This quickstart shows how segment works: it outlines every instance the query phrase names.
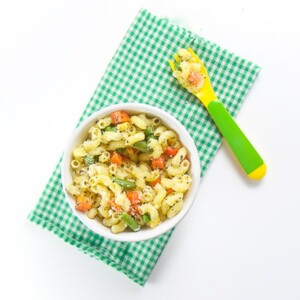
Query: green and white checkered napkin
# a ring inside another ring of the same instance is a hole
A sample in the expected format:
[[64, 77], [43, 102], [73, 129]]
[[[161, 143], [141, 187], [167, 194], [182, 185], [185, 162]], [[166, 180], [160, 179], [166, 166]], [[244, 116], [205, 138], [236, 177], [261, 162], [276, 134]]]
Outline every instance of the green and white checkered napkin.
[[[178, 119], [187, 129], [193, 138], [198, 149], [202, 167], [203, 176], [221, 144], [221, 137], [204, 108], [196, 98], [182, 88], [172, 76], [168, 61], [177, 50], [182, 47], [191, 47], [201, 58], [205, 63], [209, 73], [216, 93], [232, 115], [235, 116], [259, 71], [259, 67], [252, 63], [241, 58], [185, 29], [173, 24], [167, 19], [157, 17], [145, 10], [141, 10], [129, 29], [108, 67], [94, 94], [88, 104], [81, 118], [80, 122], [94, 112], [104, 107], [121, 102], [137, 102], [146, 103], [160, 108], [168, 112]], [[122, 272], [137, 283], [143, 286], [160, 256], [174, 229], [152, 240], [134, 243], [115, 242], [104, 238], [87, 229], [72, 212], [64, 196], [61, 183], [60, 165], [59, 161], [52, 174], [35, 209], [29, 214], [29, 219], [53, 232], [70, 244], [75, 246], [80, 250]]]

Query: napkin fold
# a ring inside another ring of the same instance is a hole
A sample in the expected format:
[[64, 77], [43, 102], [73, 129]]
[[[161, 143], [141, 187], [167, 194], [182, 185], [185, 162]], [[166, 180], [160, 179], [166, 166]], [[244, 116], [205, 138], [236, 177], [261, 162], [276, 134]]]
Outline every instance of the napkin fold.
[[[135, 102], [146, 103], [160, 108], [168, 112], [180, 121], [187, 129], [194, 140], [198, 150], [202, 168], [201, 176], [203, 176], [221, 144], [221, 136], [201, 103], [192, 95], [182, 88], [172, 76], [168, 61], [179, 48], [191, 47], [204, 61], [210, 75], [212, 84], [216, 93], [232, 116], [236, 115], [248, 91], [255, 80], [259, 72], [258, 66], [224, 49], [177, 25], [171, 23], [168, 19], [155, 16], [146, 10], [141, 10], [131, 25], [110, 63], [96, 90], [81, 116], [79, 123], [94, 112], [104, 107], [121, 102]], [[152, 240], [132, 243], [117, 242], [103, 238], [86, 228], [72, 212], [65, 198], [61, 184], [60, 159], [54, 170], [36, 206], [29, 216], [29, 220], [51, 231], [67, 242], [90, 256], [102, 261], [122, 272], [138, 284], [144, 286], [151, 272], [164, 249], [174, 229]]]

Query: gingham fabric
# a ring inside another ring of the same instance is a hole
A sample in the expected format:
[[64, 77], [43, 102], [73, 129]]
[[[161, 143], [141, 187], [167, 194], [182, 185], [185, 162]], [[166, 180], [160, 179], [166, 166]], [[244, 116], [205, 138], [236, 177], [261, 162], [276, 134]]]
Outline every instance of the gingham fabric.
[[[135, 102], [146, 103], [160, 108], [168, 112], [180, 121], [187, 129], [193, 138], [198, 149], [202, 168], [201, 176], [203, 176], [221, 144], [221, 138], [215, 126], [204, 108], [196, 98], [181, 87], [172, 76], [168, 61], [177, 50], [182, 47], [191, 47], [201, 58], [205, 63], [209, 73], [216, 93], [232, 115], [235, 116], [259, 71], [259, 67], [252, 63], [241, 58], [185, 29], [173, 24], [168, 20], [155, 16], [143, 9], [136, 17], [112, 59], [104, 75], [81, 117], [79, 123], [94, 112], [104, 107], [121, 102]], [[174, 229], [152, 240], [134, 243], [115, 242], [104, 238], [92, 232], [83, 225], [72, 212], [64, 196], [61, 183], [60, 165], [59, 161], [52, 174], [35, 209], [29, 214], [29, 219], [53, 232], [67, 242], [87, 254], [106, 263], [125, 274], [137, 283], [143, 286], [167, 243]]]

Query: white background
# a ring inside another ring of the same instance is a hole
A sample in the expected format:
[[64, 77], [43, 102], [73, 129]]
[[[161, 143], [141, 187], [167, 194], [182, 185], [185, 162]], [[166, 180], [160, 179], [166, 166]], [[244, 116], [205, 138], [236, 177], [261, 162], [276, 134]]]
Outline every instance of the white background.
[[[0, 1], [0, 119], [1, 141], [0, 153], [1, 163], [1, 210], [0, 225], [1, 241], [0, 268], [1, 278], [0, 299], [175, 299], [232, 300], [265, 299], [300, 299], [300, 207], [299, 178], [300, 160], [299, 89], [300, 19], [296, 1], [187, 1], [121, 1], [64, 1], [60, 0], [42, 1]], [[178, 227], [152, 273], [146, 286], [142, 288], [108, 266], [83, 254], [54, 235], [27, 221], [26, 217], [35, 204], [82, 111], [93, 92], [127, 29], [142, 6], [161, 16], [166, 16], [184, 25], [203, 36], [262, 66], [262, 70], [237, 119], [239, 123], [262, 154], [269, 168], [266, 178], [260, 182], [250, 182], [243, 175], [225, 146], [220, 150], [202, 182], [198, 198], [189, 214]]]

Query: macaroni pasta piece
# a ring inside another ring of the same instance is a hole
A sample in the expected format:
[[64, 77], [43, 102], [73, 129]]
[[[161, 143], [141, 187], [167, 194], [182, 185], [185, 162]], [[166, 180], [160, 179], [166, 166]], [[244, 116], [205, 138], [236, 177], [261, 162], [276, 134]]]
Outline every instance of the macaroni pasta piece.
[[112, 141], [112, 142], [108, 144], [107, 149], [109, 151], [113, 151], [120, 148], [124, 148], [125, 146], [125, 141], [123, 140], [119, 140], [121, 141]]
[[71, 165], [72, 169], [76, 170], [76, 169], [80, 168], [81, 164], [80, 161], [79, 161], [75, 159], [74, 158], [71, 162]]
[[103, 133], [102, 138], [102, 142], [106, 144], [107, 144], [112, 141], [120, 141], [122, 138], [122, 134], [119, 132], [118, 132], [107, 131]]
[[141, 153], [138, 158], [140, 162], [146, 162], [151, 160], [152, 156], [152, 154], [150, 153]]
[[86, 151], [83, 146], [81, 146], [79, 147], [74, 149], [73, 151], [73, 155], [74, 159], [78, 159], [76, 160], [81, 161], [83, 160], [83, 157], [85, 157], [87, 153], [86, 152]]
[[127, 223], [125, 221], [121, 220], [120, 222], [116, 224], [111, 226], [111, 228], [112, 232], [117, 234], [118, 233], [123, 232], [127, 227]]
[[179, 166], [175, 167], [171, 165], [167, 168], [167, 171], [169, 175], [173, 177], [174, 176], [179, 176], [185, 174], [189, 168], [190, 164], [188, 160], [183, 160], [180, 164]]
[[101, 130], [97, 127], [96, 126], [92, 126], [88, 132], [90, 133], [91, 140], [95, 140], [99, 138], [101, 138]]
[[80, 189], [76, 186], [73, 184], [69, 184], [67, 187], [68, 192], [72, 195], [75, 196], [79, 195], [80, 193]]
[[116, 127], [118, 131], [123, 132], [129, 130], [129, 129], [131, 126], [132, 125], [128, 122], [123, 122], [125, 123], [118, 124]]
[[160, 223], [160, 220], [158, 211], [153, 205], [149, 203], [146, 203], [139, 206], [139, 210], [141, 213], [143, 215], [148, 213], [150, 217], [151, 221], [149, 222], [149, 226], [152, 228], [156, 226]]
[[145, 114], [141, 114], [137, 116], [142, 119], [146, 124], [146, 126], [150, 126], [152, 124], [151, 120], [147, 118]]
[[187, 149], [184, 147], [183, 147], [179, 149], [177, 153], [172, 159], [172, 165], [176, 167], [178, 167], [183, 160], [187, 155]]
[[123, 210], [127, 212], [128, 210], [129, 212], [130, 206], [130, 202], [129, 200], [124, 193], [116, 193], [115, 198], [115, 203], [123, 208]]
[[168, 129], [164, 126], [160, 126], [156, 128], [154, 132], [154, 136], [160, 136], [163, 132], [167, 130]]
[[168, 211], [169, 211], [170, 207], [164, 199], [162, 202], [161, 209], [161, 211], [163, 215], [167, 215]]
[[183, 205], [183, 200], [181, 200], [176, 203], [168, 210], [167, 215], [168, 218], [171, 218], [178, 214], [181, 209], [182, 209]]
[[100, 145], [101, 141], [101, 136], [98, 136], [96, 139], [92, 140], [88, 140], [83, 143], [83, 147], [86, 151], [90, 151], [94, 150]]
[[163, 151], [162, 147], [159, 141], [155, 139], [151, 139], [153, 138], [150, 139], [148, 144], [149, 148], [153, 150], [152, 157], [156, 159], [157, 158], [158, 158], [162, 155]]
[[162, 202], [165, 198], [167, 194], [167, 192], [163, 187], [162, 185], [158, 183], [158, 184], [155, 185], [154, 189], [156, 192], [156, 196], [154, 197], [153, 204], [155, 208], [159, 209], [161, 206]]
[[112, 122], [112, 121], [111, 117], [108, 117], [101, 119], [97, 122], [97, 126], [101, 129], [103, 129], [109, 126]]
[[140, 177], [136, 179], [136, 185], [138, 188], [143, 189], [146, 185], [146, 179], [145, 181], [144, 177]]
[[104, 226], [105, 225], [107, 227], [113, 227], [111, 226], [118, 224], [120, 222], [120, 218], [119, 220], [118, 216], [112, 216], [108, 218], [104, 218], [102, 222]]
[[147, 127], [146, 121], [144, 119], [137, 116], [132, 116], [130, 119], [132, 124], [137, 126], [139, 128], [143, 130], [145, 130]]
[[109, 215], [109, 209], [111, 208], [107, 207], [101, 206], [98, 208], [98, 210], [102, 217], [107, 218], [107, 220], [110, 216]]
[[129, 146], [137, 142], [142, 141], [145, 139], [145, 134], [143, 132], [139, 132], [137, 133], [136, 133], [128, 137], [125, 141], [125, 146]]
[[94, 149], [88, 151], [88, 154], [94, 156], [100, 155], [101, 154], [105, 151], [106, 151], [106, 149], [103, 144], [102, 146], [100, 146]]
[[167, 145], [168, 141], [168, 140], [173, 139], [177, 139], [177, 136], [175, 132], [171, 130], [165, 130], [167, 131], [162, 132], [159, 137], [158, 140], [161, 145]]
[[154, 118], [150, 120], [152, 121], [151, 122], [154, 127], [158, 127], [156, 126], [160, 125], [161, 122], [159, 118]]

